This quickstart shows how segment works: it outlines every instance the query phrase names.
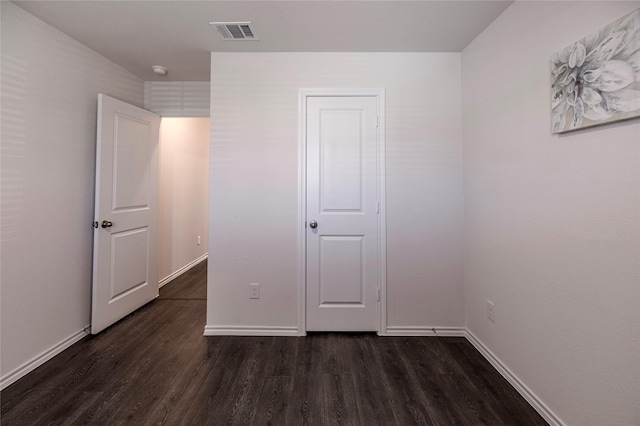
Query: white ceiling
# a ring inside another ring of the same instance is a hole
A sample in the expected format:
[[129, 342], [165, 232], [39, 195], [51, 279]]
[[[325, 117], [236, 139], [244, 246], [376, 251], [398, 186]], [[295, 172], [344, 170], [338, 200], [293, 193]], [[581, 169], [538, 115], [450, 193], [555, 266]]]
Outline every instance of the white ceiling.
[[[29, 1], [13, 1], [19, 6], [133, 73], [145, 81], [209, 81], [210, 52], [322, 52], [460, 52], [499, 15], [510, 5], [512, 1], [457, 0], [371, 1], [320, 0], [256, 1], [237, 0], [225, 1], [148, 0], [137, 1], [127, 0], [107, 1], [91, 0], [57, 1]], [[209, 21], [250, 21], [260, 41], [222, 41]], [[165, 65], [170, 73], [162, 78], [152, 73], [151, 65]]]

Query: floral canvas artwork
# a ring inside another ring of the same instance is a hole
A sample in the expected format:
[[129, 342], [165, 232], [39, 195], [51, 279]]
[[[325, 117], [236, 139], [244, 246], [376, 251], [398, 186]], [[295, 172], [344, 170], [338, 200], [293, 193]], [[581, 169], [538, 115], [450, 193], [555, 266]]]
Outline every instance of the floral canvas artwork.
[[552, 116], [552, 132], [559, 133], [640, 116], [640, 8], [631, 13], [617, 20], [596, 32], [555, 53], [551, 58]]

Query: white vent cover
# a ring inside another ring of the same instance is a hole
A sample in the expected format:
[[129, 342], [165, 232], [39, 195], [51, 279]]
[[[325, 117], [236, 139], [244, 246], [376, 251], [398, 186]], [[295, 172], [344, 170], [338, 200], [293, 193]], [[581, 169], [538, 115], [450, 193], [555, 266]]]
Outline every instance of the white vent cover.
[[258, 40], [256, 34], [251, 27], [251, 22], [210, 22], [210, 25], [214, 26], [220, 36], [224, 40], [234, 41], [247, 40]]

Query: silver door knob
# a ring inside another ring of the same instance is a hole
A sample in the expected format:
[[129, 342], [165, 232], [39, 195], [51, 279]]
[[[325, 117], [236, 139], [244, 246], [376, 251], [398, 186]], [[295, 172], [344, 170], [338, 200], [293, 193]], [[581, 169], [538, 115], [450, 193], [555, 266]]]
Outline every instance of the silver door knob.
[[105, 220], [103, 220], [101, 226], [103, 228], [105, 228], [112, 227], [113, 223], [109, 221]]
[[318, 227], [318, 225], [317, 221], [313, 220], [309, 223], [310, 228], [314, 229]]

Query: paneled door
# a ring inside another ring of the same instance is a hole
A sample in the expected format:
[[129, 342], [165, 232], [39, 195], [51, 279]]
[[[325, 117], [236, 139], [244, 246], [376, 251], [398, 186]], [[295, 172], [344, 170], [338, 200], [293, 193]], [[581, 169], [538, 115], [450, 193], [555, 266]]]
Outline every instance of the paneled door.
[[98, 107], [94, 245], [91, 333], [95, 334], [157, 297], [158, 293], [157, 264], [157, 207], [158, 149], [160, 116], [105, 95], [99, 94]]
[[378, 119], [376, 96], [307, 96], [306, 117], [307, 188], [306, 211], [306, 331], [377, 331], [379, 322], [378, 218], [379, 214], [377, 163]]

